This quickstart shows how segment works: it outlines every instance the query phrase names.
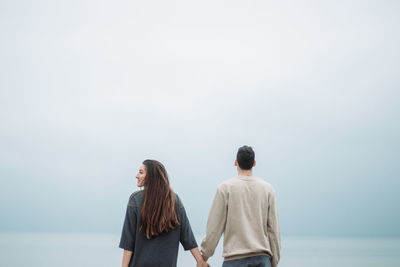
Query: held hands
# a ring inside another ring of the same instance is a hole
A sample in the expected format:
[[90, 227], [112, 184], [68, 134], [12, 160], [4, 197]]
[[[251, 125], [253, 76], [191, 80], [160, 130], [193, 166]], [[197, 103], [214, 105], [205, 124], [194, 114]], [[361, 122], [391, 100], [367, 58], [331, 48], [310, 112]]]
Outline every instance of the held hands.
[[190, 250], [190, 251], [195, 259], [196, 259], [197, 264], [196, 267], [210, 267], [210, 265], [206, 262], [206, 258], [202, 255], [197, 247], [194, 248]]
[[196, 266], [197, 267], [210, 267], [210, 266], [207, 262], [203, 261], [199, 262], [198, 262]]
[[209, 267], [211, 266], [207, 263], [207, 259], [204, 255], [200, 254], [201, 255], [200, 259], [197, 263], [197, 266], [195, 267]]

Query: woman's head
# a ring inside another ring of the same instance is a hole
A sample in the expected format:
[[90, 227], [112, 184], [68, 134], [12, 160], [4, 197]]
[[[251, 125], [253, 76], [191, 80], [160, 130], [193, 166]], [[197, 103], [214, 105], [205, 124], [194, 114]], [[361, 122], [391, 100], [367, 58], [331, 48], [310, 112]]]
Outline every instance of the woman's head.
[[142, 224], [140, 229], [149, 240], [152, 236], [156, 236], [164, 232], [166, 232], [177, 227], [179, 223], [176, 211], [175, 195], [170, 187], [169, 182], [168, 175], [164, 166], [159, 162], [155, 160], [145, 160], [142, 165], [136, 178], [138, 179], [138, 186], [144, 186], [143, 195], [143, 201], [141, 214]]
[[142, 164], [139, 170], [139, 172], [136, 178], [138, 178], [138, 186], [151, 186], [151, 187], [159, 185], [160, 186], [164, 186], [168, 185], [169, 187], [169, 182], [168, 175], [165, 168], [162, 163], [156, 160], [154, 160], [146, 159]]
[[144, 185], [145, 177], [146, 179], [147, 167], [143, 164], [141, 164], [141, 165], [138, 172], [136, 176], [137, 180], [137, 186], [139, 187], [143, 187]]

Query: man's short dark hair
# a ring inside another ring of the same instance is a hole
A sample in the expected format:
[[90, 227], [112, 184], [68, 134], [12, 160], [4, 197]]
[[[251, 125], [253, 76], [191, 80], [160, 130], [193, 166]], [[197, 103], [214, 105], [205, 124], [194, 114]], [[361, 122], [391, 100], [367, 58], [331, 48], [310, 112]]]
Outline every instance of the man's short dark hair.
[[255, 154], [253, 149], [252, 148], [252, 147], [244, 145], [245, 146], [240, 147], [238, 150], [236, 159], [240, 168], [244, 170], [249, 170], [253, 167], [255, 159]]

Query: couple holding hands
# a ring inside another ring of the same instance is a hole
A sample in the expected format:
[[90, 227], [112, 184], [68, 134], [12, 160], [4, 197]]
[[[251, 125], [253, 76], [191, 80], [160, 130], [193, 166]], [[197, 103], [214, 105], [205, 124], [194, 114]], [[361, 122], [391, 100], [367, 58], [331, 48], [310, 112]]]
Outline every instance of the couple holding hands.
[[225, 181], [219, 185], [208, 217], [206, 235], [201, 244], [201, 251], [199, 250], [183, 205], [181, 199], [170, 188], [168, 176], [165, 167], [159, 162], [155, 160], [145, 160], [141, 166], [137, 175], [137, 185], [144, 188], [132, 194], [129, 199], [121, 236], [119, 247], [124, 249], [122, 263], [122, 267], [176, 267], [179, 244], [180, 242], [185, 250], [190, 250], [197, 263], [197, 267], [208, 267], [207, 259], [212, 256], [222, 234], [224, 234], [223, 254], [224, 260], [223, 267], [276, 267], [280, 257], [280, 241], [279, 224], [274, 190], [270, 184], [259, 178], [253, 176], [252, 169], [255, 165], [255, 154], [252, 148], [248, 146], [242, 146], [238, 150], [235, 162], [239, 176]]

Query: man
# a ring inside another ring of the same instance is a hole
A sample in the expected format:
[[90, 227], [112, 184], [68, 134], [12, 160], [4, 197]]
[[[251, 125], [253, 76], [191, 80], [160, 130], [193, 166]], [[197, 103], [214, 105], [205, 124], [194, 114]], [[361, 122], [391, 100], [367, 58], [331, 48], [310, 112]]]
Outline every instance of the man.
[[275, 198], [275, 193], [273, 187], [268, 183], [252, 175], [252, 168], [256, 165], [255, 158], [255, 154], [252, 148], [248, 146], [243, 146], [239, 148], [235, 162], [238, 172], [238, 176], [228, 180], [219, 185], [208, 218], [206, 235], [201, 244], [201, 252], [205, 260], [212, 256], [222, 234], [224, 233], [223, 255], [224, 259], [223, 267], [248, 267], [252, 266], [263, 267], [276, 267], [280, 257], [280, 238], [278, 217]]

